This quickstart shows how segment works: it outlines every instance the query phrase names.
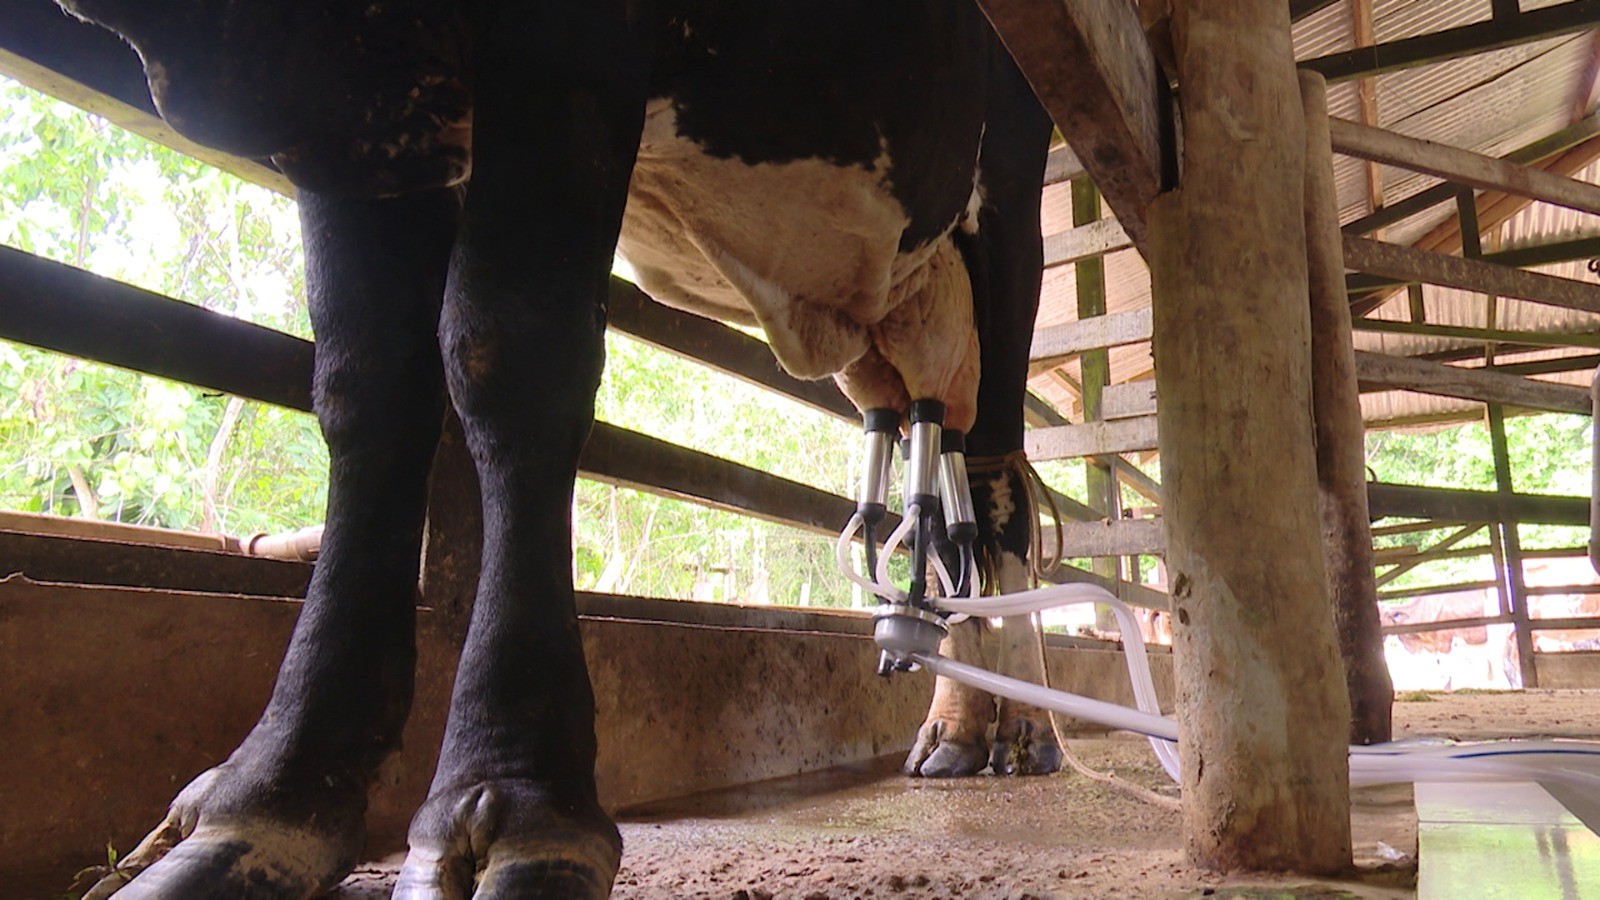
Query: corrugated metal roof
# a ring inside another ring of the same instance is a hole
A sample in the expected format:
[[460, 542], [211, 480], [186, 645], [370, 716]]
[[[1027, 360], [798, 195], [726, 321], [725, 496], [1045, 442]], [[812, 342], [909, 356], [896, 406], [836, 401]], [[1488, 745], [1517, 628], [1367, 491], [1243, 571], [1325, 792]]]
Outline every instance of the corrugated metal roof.
[[[1578, 93], [1599, 44], [1594, 32], [1583, 32], [1381, 75], [1375, 79], [1378, 125], [1397, 132], [1499, 157], [1571, 125]], [[1600, 334], [1600, 315], [1426, 285], [1423, 292], [1426, 323], [1552, 334]], [[1491, 19], [1490, 0], [1375, 0], [1373, 15], [1375, 39], [1385, 42]], [[1600, 235], [1600, 217], [1536, 202], [1484, 237], [1485, 250], [1525, 247]], [[1395, 391], [1365, 395], [1361, 403], [1369, 424], [1411, 423], [1444, 417], [1476, 419], [1482, 404]], [[1332, 4], [1293, 26], [1296, 57], [1305, 59], [1352, 49], [1355, 31], [1349, 2]], [[1130, 250], [1106, 256], [1107, 308], [1113, 313], [1150, 304], [1149, 274], [1138, 254]], [[1408, 356], [1456, 350], [1483, 350], [1483, 342], [1435, 336], [1386, 334], [1358, 330], [1355, 344], [1362, 350]], [[1078, 318], [1074, 267], [1064, 266], [1045, 272], [1039, 327], [1058, 325]], [[1336, 154], [1334, 164], [1341, 219], [1345, 224], [1369, 213], [1366, 163]], [[1081, 416], [1076, 389], [1078, 366], [1072, 361], [1055, 372], [1035, 376], [1033, 389], [1076, 421]], [[1455, 204], [1448, 202], [1384, 230], [1383, 239], [1407, 245], [1455, 217]], [[1384, 202], [1392, 204], [1439, 183], [1439, 179], [1380, 165]], [[1112, 381], [1116, 383], [1153, 377], [1148, 344], [1111, 352]], [[1071, 228], [1070, 190], [1063, 184], [1047, 190], [1042, 224], [1047, 235]], [[1329, 87], [1330, 114], [1352, 120], [1361, 118], [1356, 82]], [[1369, 316], [1392, 321], [1411, 321], [1411, 307], [1403, 291]], [[1497, 357], [1501, 363], [1590, 354], [1596, 350], [1568, 347]], [[1600, 283], [1581, 260], [1543, 267], [1537, 271]], [[1566, 384], [1588, 384], [1590, 372], [1538, 376]], [[1573, 177], [1600, 184], [1600, 163], [1593, 163]], [[1522, 0], [1523, 11], [1555, 5], [1564, 0]]]

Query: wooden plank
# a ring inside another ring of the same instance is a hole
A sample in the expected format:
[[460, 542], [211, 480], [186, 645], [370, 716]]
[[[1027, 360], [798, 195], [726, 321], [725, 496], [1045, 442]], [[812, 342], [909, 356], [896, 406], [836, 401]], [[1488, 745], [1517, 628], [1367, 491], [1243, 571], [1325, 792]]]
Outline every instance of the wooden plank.
[[1090, 350], [1121, 346], [1150, 340], [1152, 333], [1152, 311], [1149, 306], [1140, 309], [1094, 317], [1036, 331], [1030, 350], [1030, 366], [1035, 369], [1052, 367], [1077, 354]]
[[1163, 187], [1163, 133], [1170, 133], [1170, 121], [1157, 93], [1165, 83], [1132, 4], [1085, 0], [978, 0], [981, 6], [1048, 112], [1063, 133], [1137, 247], [1144, 243], [1146, 209]]
[[1171, 608], [1169, 595], [1146, 586], [1125, 581], [1114, 583], [1089, 571], [1064, 564], [1045, 576], [1044, 580], [1054, 584], [1077, 583], [1094, 584], [1112, 593], [1125, 603], [1142, 608], [1167, 611]]
[[1047, 156], [1044, 181], [1045, 187], [1073, 180], [1086, 174], [1084, 166], [1070, 146], [1060, 146], [1051, 150]]
[[1570, 618], [1529, 619], [1528, 624], [1531, 631], [1552, 629], [1567, 630], [1590, 629], [1600, 628], [1600, 617], [1574, 617]]
[[1443, 178], [1456, 184], [1487, 190], [1499, 190], [1581, 211], [1600, 214], [1600, 187], [1552, 173], [1519, 165], [1473, 152], [1332, 117], [1328, 126], [1334, 148], [1337, 152]]
[[837, 535], [855, 510], [855, 502], [803, 484], [605, 423], [596, 422], [579, 464], [581, 476], [684, 499], [823, 534]]
[[295, 409], [310, 411], [313, 346], [311, 342], [6, 247], [0, 247], [0, 337], [79, 357]]
[[1437, 325], [1436, 324], [1360, 318], [1353, 321], [1353, 328], [1358, 331], [1450, 338], [1497, 343], [1555, 347], [1577, 347], [1600, 348], [1600, 333], [1573, 333], [1535, 332]]
[[1587, 497], [1517, 494], [1501, 495], [1492, 491], [1475, 491], [1373, 482], [1368, 484], [1369, 506], [1375, 519], [1387, 516], [1447, 520], [1458, 522], [1488, 522], [1508, 520], [1529, 524], [1588, 525], [1589, 501]]
[[1154, 416], [1111, 422], [1092, 422], [1084, 424], [1031, 429], [1025, 433], [1025, 448], [1029, 458], [1036, 461], [1153, 450], [1157, 448], [1156, 421]]
[[1542, 9], [1529, 11], [1505, 20], [1495, 19], [1301, 61], [1298, 66], [1322, 73], [1330, 84], [1512, 46], [1592, 28], [1600, 21], [1600, 3], [1595, 0], [1570, 0]]
[[608, 325], [643, 342], [769, 390], [853, 424], [860, 424], [860, 415], [831, 379], [811, 381], [795, 378], [781, 368], [767, 343], [712, 319], [676, 310], [655, 302], [635, 286], [621, 278], [611, 278], [608, 303]]
[[1398, 389], [1473, 400], [1501, 402], [1521, 407], [1559, 412], [1590, 414], [1589, 391], [1579, 387], [1546, 383], [1481, 368], [1470, 369], [1400, 357], [1357, 351], [1356, 356], [1357, 377], [1366, 389]]
[[31, 88], [95, 114], [119, 126], [192, 157], [279, 192], [292, 194], [288, 180], [273, 168], [256, 161], [233, 156], [182, 138], [161, 120], [150, 97], [142, 65], [133, 49], [110, 31], [66, 15], [53, 3], [36, 0], [0, 0], [0, 72]]
[[1108, 421], [1155, 415], [1157, 404], [1155, 381], [1145, 380], [1106, 386], [1102, 394], [1102, 417]]
[[1159, 555], [1165, 552], [1165, 537], [1162, 522], [1154, 519], [1101, 519], [1096, 521], [1064, 523], [1063, 528], [1064, 556], [1068, 558], [1097, 557], [1109, 557], [1150, 554]]
[[[1383, 626], [1382, 630], [1385, 635], [1411, 634], [1447, 630], [1456, 630], [1508, 623], [1511, 619], [1505, 615], [1489, 616], [1410, 623]], [[1477, 582], [1467, 584], [1434, 588], [1425, 588], [1385, 593], [1382, 599], [1402, 599], [1408, 597], [1425, 596], [1435, 592], [1445, 592], [1455, 590], [1480, 590], [1493, 586], [1493, 582]]]
[[1116, 218], [1106, 218], [1062, 232], [1044, 237], [1044, 268], [1048, 269], [1098, 257], [1133, 246], [1132, 241]]
[[1343, 241], [1346, 265], [1356, 270], [1406, 281], [1416, 281], [1534, 302], [1565, 308], [1600, 313], [1600, 285], [1519, 270], [1484, 262], [1436, 253], [1345, 235]]

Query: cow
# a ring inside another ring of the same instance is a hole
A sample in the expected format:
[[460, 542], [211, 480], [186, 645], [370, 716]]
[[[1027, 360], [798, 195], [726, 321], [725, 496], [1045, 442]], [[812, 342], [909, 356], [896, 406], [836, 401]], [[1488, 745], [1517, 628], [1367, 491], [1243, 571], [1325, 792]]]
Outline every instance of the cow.
[[[1420, 660], [1433, 677], [1417, 682], [1447, 690], [1459, 687], [1520, 687], [1520, 673], [1515, 661], [1515, 641], [1509, 625], [1476, 624], [1457, 628], [1391, 634], [1386, 642], [1397, 643], [1407, 657], [1391, 657], [1390, 666], [1399, 681], [1417, 677], [1406, 666]], [[1481, 590], [1420, 596], [1402, 601], [1379, 603], [1380, 624], [1390, 626], [1477, 619], [1499, 614], [1498, 594]]]
[[[571, 573], [570, 498], [603, 364], [606, 283], [615, 250], [630, 261], [644, 289], [667, 304], [765, 328], [779, 361], [799, 377], [834, 376], [859, 408], [904, 413], [912, 401], [936, 400], [974, 458], [1014, 462], [1021, 448], [1027, 353], [1040, 285], [1039, 199], [1052, 125], [972, 0], [734, 3], [687, 0], [564, 3], [416, 0], [58, 0], [67, 11], [118, 32], [139, 51], [158, 110], [175, 131], [236, 156], [268, 159], [296, 185], [307, 257], [307, 290], [317, 342], [313, 399], [331, 456], [326, 534], [308, 595], [263, 716], [229, 757], [180, 790], [163, 820], [90, 897], [307, 897], [336, 885], [362, 853], [367, 791], [382, 761], [397, 751], [413, 688], [415, 588], [428, 471], [448, 402], [460, 416], [483, 490], [484, 540], [481, 573], [435, 776], [411, 827], [397, 898], [605, 896], [620, 863], [621, 837], [596, 797], [594, 699], [578, 634]], [[906, 767], [923, 776], [1054, 771], [1061, 752], [1044, 713], [942, 682]], [[973, 478], [978, 556], [993, 585], [1015, 591], [1026, 582], [1029, 495], [1015, 464]], [[1008, 626], [1000, 653], [1012, 671], [1037, 680], [1043, 663], [1036, 634]], [[972, 629], [954, 632], [946, 650], [968, 659], [985, 652]]]

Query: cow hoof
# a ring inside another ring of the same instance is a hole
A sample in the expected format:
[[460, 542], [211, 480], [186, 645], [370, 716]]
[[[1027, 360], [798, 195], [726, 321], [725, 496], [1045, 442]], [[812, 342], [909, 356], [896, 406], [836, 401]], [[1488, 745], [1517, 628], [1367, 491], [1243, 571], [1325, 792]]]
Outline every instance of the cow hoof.
[[1063, 750], [1053, 730], [1047, 722], [1041, 724], [1031, 719], [1017, 718], [1002, 722], [997, 727], [995, 740], [989, 763], [995, 775], [1048, 775], [1060, 770]]
[[915, 744], [909, 755], [903, 768], [905, 774], [915, 777], [946, 778], [965, 777], [978, 774], [986, 766], [988, 754], [986, 745], [982, 738], [962, 739], [954, 735], [957, 729], [945, 720], [940, 719], [927, 722], [921, 727]]
[[518, 900], [525, 898], [607, 898], [620, 863], [621, 841], [617, 829], [597, 807], [586, 813], [559, 809], [544, 790], [523, 782], [495, 782], [446, 792], [431, 797], [413, 820], [409, 837], [410, 849], [392, 895], [393, 900]]
[[[231, 771], [226, 764], [203, 773], [176, 796], [164, 821], [92, 886], [82, 900], [161, 898], [165, 900], [226, 900], [231, 897], [270, 900], [307, 898], [333, 887], [353, 868], [363, 841], [359, 826], [341, 839], [282, 823], [245, 811], [220, 811], [234, 805], [214, 799], [247, 795], [228, 779]], [[334, 813], [327, 820], [343, 818]]]

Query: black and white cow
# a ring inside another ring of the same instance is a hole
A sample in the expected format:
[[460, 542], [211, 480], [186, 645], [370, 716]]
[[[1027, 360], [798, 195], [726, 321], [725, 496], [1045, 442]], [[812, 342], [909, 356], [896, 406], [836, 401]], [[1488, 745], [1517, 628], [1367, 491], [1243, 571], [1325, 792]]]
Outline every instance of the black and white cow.
[[[1039, 193], [1051, 125], [971, 0], [779, 0], [587, 0], [581, 3], [418, 0], [59, 0], [70, 12], [118, 31], [139, 49], [162, 116], [188, 137], [243, 156], [270, 157], [298, 187], [317, 347], [314, 400], [332, 457], [326, 536], [311, 588], [267, 710], [233, 755], [180, 792], [167, 818], [92, 896], [193, 898], [306, 897], [339, 882], [362, 853], [367, 790], [381, 761], [397, 751], [413, 688], [415, 586], [428, 471], [447, 401], [460, 413], [483, 486], [485, 539], [481, 578], [431, 795], [414, 817], [398, 898], [604, 896], [619, 865], [620, 836], [596, 799], [594, 704], [578, 634], [571, 577], [569, 501], [602, 367], [606, 285], [614, 249], [631, 261], [645, 290], [671, 305], [765, 328], [782, 363], [799, 376], [835, 375], [859, 407], [904, 410], [913, 398], [941, 400], [973, 457], [1001, 458], [1020, 450], [1026, 358], [1040, 283]], [[1060, 748], [1040, 711], [1002, 703], [991, 754], [992, 698], [943, 683], [906, 768], [923, 776], [1054, 771]], [[973, 479], [986, 569], [1010, 590], [1024, 581], [1030, 508], [1021, 476], [1010, 470]], [[1042, 662], [1036, 634], [1007, 627], [1009, 669], [1037, 679]], [[951, 652], [972, 658], [978, 639], [967, 631]]]

